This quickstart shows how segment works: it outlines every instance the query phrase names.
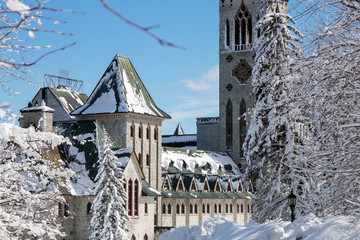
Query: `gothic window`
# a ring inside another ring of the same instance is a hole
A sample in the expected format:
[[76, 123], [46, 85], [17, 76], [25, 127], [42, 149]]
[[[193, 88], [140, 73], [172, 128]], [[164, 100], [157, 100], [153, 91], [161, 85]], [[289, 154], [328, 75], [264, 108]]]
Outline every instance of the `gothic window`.
[[[257, 38], [260, 38], [261, 32], [260, 33], [260, 28], [258, 28], [257, 33]], [[258, 17], [260, 16], [257, 16], [257, 20], [258, 22], [260, 18]]]
[[233, 206], [234, 205], [230, 204], [230, 213], [234, 212], [233, 211]]
[[134, 234], [133, 234], [131, 238], [131, 240], [136, 240], [136, 238]]
[[204, 191], [209, 191], [209, 188], [208, 183], [206, 180], [204, 183]]
[[246, 134], [246, 118], [244, 114], [246, 114], [246, 104], [244, 100], [245, 99], [242, 99], [240, 105], [240, 118], [239, 122], [240, 134], [240, 157], [243, 158], [244, 156], [243, 143], [244, 145]]
[[58, 203], [58, 214], [59, 216], [63, 216], [63, 204], [62, 203]]
[[162, 214], [166, 214], [166, 206], [163, 202], [162, 207]]
[[181, 179], [179, 179], [177, 191], [183, 191], [183, 183]]
[[147, 127], [146, 132], [146, 139], [150, 139], [150, 127]]
[[183, 203], [181, 206], [181, 214], [185, 214], [185, 205]]
[[170, 190], [170, 187], [168, 179], [165, 179], [164, 183], [163, 190], [166, 191]]
[[240, 208], [238, 203], [237, 206], [237, 213], [240, 213]]
[[230, 182], [228, 182], [226, 191], [229, 192], [231, 192], [231, 189]]
[[132, 124], [130, 127], [130, 137], [134, 137], [134, 127]]
[[154, 130], [154, 140], [158, 140], [158, 132], [156, 128]]
[[134, 213], [137, 217], [138, 215], [139, 195], [139, 183], [137, 179], [136, 179], [134, 183], [134, 189], [135, 187], [134, 194]]
[[89, 201], [87, 204], [87, 214], [90, 214], [91, 212], [91, 207], [92, 205]]
[[249, 11], [243, 2], [240, 7], [235, 16], [235, 51], [241, 51], [248, 50], [251, 48], [252, 40], [252, 17]]
[[180, 214], [180, 207], [178, 203], [176, 206], [176, 214]]
[[244, 211], [244, 207], [242, 203], [241, 205], [241, 213], [245, 212]]
[[146, 202], [144, 205], [144, 212], [147, 216], [148, 212], [148, 205]]
[[194, 213], [193, 212], [193, 206], [194, 205], [190, 204], [189, 209], [190, 214]]
[[220, 192], [221, 190], [221, 188], [219, 183], [217, 180], [215, 187], [215, 192]]
[[64, 206], [64, 217], [69, 217], [69, 204], [65, 203]]
[[218, 208], [219, 213], [221, 213], [221, 203], [220, 205], [219, 203]]
[[131, 179], [130, 179], [128, 183], [128, 215], [131, 216], [132, 216], [132, 202], [133, 198], [132, 200], [133, 183]]
[[252, 73], [252, 69], [250, 65], [243, 59], [244, 60], [240, 60], [240, 62], [232, 71], [232, 76], [234, 76], [240, 83], [241, 84], [245, 84], [246, 82], [250, 77]]
[[214, 213], [217, 213], [217, 204], [214, 204]]
[[205, 213], [205, 204], [202, 204], [202, 213]]
[[148, 240], [148, 237], [146, 233], [144, 236], [144, 240]]
[[232, 135], [232, 129], [233, 123], [232, 119], [233, 113], [233, 109], [232, 104], [230, 100], [228, 100], [228, 102], [226, 106], [226, 150], [231, 151], [232, 149], [232, 140], [233, 142]]
[[142, 166], [142, 155], [140, 152], [138, 155], [139, 165]]
[[168, 207], [168, 212], [166, 213], [171, 214], [172, 209], [171, 208], [171, 204], [169, 202]]
[[138, 129], [139, 133], [138, 131], [138, 136], [141, 140], [142, 136], [142, 128], [140, 125]]
[[250, 213], [250, 206], [251, 205], [247, 204], [247, 212]]
[[210, 204], [207, 204], [207, 213], [210, 213]]
[[150, 164], [150, 158], [149, 154], [146, 154], [146, 165], [149, 166]]
[[230, 24], [228, 18], [226, 21], [226, 46], [230, 46]]
[[198, 212], [198, 205], [196, 204], [194, 204], [194, 213], [197, 214]]
[[193, 179], [190, 187], [190, 191], [196, 191], [196, 185], [194, 180]]
[[226, 206], [226, 213], [229, 213], [229, 207], [227, 203]]

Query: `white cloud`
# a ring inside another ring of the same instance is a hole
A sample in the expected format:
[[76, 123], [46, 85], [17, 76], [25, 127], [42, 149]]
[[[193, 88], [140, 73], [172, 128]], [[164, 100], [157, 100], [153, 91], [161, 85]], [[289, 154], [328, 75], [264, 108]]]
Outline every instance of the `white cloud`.
[[187, 87], [194, 91], [206, 91], [211, 90], [218, 89], [219, 77], [219, 65], [217, 65], [205, 73], [199, 78], [193, 79], [189, 79], [181, 80], [180, 83], [184, 83]]

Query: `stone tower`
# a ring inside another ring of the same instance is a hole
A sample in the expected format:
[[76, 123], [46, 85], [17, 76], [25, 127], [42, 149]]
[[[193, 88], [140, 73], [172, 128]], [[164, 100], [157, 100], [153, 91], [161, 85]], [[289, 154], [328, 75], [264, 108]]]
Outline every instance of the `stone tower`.
[[[219, 23], [219, 64], [220, 68], [219, 81], [219, 111], [220, 115], [219, 120], [219, 150], [228, 152], [236, 163], [243, 165], [244, 161], [244, 154], [242, 148], [246, 135], [250, 119], [250, 115], [244, 115], [253, 106], [253, 100], [251, 94], [252, 89], [251, 84], [251, 76], [255, 53], [251, 50], [253, 45], [260, 33], [255, 28], [255, 24], [266, 11], [262, 11], [261, 1], [247, 0], [220, 0], [219, 7], [220, 16]], [[287, 11], [287, 1], [286, 0], [276, 9], [282, 12]]]

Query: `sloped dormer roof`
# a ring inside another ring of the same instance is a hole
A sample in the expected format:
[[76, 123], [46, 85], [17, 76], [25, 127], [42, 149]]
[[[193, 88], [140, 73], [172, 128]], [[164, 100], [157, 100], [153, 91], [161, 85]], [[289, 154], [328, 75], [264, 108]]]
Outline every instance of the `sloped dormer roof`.
[[143, 114], [165, 118], [170, 118], [170, 116], [157, 107], [128, 57], [116, 55], [105, 72], [85, 104], [71, 113], [74, 115], [100, 114], [105, 113], [134, 113]]

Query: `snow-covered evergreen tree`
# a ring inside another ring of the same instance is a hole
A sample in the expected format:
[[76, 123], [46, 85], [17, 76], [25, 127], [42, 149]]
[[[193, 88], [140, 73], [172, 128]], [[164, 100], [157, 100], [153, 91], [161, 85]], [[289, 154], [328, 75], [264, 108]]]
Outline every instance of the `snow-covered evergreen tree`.
[[63, 182], [66, 172], [61, 160], [43, 156], [50, 155], [55, 156], [55, 154], [45, 154], [49, 151], [52, 151], [65, 140], [61, 137], [51, 133], [37, 132], [32, 128], [24, 129], [14, 125], [6, 123], [0, 123], [0, 239], [56, 239], [56, 237], [61, 235], [60, 226], [55, 211], [55, 206], [65, 201], [59, 192], [56, 187]]
[[110, 148], [109, 140], [107, 134], [105, 134], [103, 148], [99, 165], [99, 170], [95, 179], [96, 183], [95, 194], [96, 196], [93, 202], [92, 207], [93, 216], [90, 228], [93, 232], [89, 239], [96, 240], [113, 240], [128, 239], [126, 232], [127, 230], [126, 225], [130, 219], [124, 206], [127, 200], [127, 195], [123, 186], [123, 180], [121, 179], [123, 175], [123, 171], [116, 163], [117, 158], [114, 153]]
[[253, 47], [256, 53], [255, 63], [252, 74], [253, 95], [255, 102], [251, 121], [244, 147], [247, 164], [246, 175], [246, 182], [252, 181], [255, 189], [254, 202], [255, 212], [253, 216], [256, 220], [261, 221], [280, 217], [289, 218], [287, 197], [292, 189], [298, 197], [299, 201], [297, 209], [304, 212], [308, 207], [308, 194], [312, 184], [311, 175], [306, 170], [310, 168], [309, 163], [302, 153], [304, 147], [306, 147], [305, 140], [299, 130], [305, 121], [298, 110], [296, 98], [297, 94], [294, 90], [297, 76], [293, 73], [296, 63], [296, 59], [302, 55], [296, 44], [299, 40], [300, 32], [288, 22], [294, 22], [289, 14], [278, 12], [283, 1], [277, 0], [265, 0], [262, 6], [270, 11], [257, 22], [256, 28], [260, 30], [260, 36]]

